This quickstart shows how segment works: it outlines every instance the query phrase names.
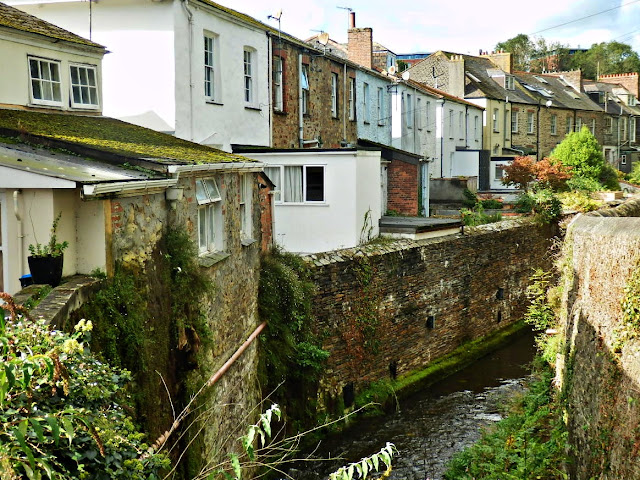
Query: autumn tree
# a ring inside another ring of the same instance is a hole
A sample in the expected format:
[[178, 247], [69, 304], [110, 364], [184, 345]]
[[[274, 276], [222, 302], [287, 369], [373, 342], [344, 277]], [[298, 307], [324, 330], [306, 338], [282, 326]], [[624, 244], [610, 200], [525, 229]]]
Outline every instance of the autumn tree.
[[503, 171], [502, 184], [509, 186], [514, 186], [521, 190], [528, 191], [529, 185], [532, 182], [536, 179], [535, 168], [534, 170], [535, 160], [531, 157], [523, 156], [519, 156], [514, 158], [510, 164], [503, 167]]
[[511, 185], [527, 192], [531, 183], [535, 182], [543, 188], [554, 190], [561, 190], [565, 188], [567, 181], [572, 177], [572, 171], [571, 167], [565, 166], [559, 161], [553, 161], [547, 157], [537, 163], [532, 157], [527, 157], [521, 156], [514, 159], [511, 164], [504, 167], [504, 175], [502, 181], [505, 185]]

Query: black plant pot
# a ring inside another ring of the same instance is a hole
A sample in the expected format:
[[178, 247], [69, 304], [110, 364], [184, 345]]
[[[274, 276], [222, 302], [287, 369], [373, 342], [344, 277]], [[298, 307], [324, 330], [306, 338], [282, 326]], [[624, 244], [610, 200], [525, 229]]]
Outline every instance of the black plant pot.
[[64, 257], [62, 255], [55, 257], [51, 256], [41, 257], [28, 256], [28, 262], [34, 285], [35, 284], [48, 284], [54, 287], [59, 285], [62, 277], [63, 261]]

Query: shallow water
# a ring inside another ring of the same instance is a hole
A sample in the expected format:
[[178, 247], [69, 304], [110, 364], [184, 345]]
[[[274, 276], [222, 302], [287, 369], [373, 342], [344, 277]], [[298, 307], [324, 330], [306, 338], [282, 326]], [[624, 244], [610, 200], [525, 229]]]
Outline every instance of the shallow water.
[[393, 442], [398, 450], [393, 462], [393, 470], [389, 478], [395, 480], [434, 480], [442, 478], [446, 465], [453, 455], [479, 439], [483, 428], [501, 419], [500, 407], [508, 397], [521, 390], [535, 352], [534, 339], [531, 333], [515, 340], [510, 344], [490, 354], [445, 380], [401, 401], [397, 411], [384, 417], [364, 420], [340, 435], [324, 440], [316, 453], [317, 457], [328, 458], [342, 457], [342, 459], [315, 464], [312, 470], [308, 462], [298, 470], [292, 470], [288, 473], [297, 480], [314, 480], [324, 478], [331, 472], [343, 465], [380, 450], [388, 442]]

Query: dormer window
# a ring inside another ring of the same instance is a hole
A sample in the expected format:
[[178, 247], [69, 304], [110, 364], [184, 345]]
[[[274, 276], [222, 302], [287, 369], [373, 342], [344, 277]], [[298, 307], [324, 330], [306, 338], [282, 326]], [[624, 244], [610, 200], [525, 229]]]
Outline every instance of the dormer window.
[[99, 105], [96, 67], [88, 65], [70, 65], [71, 87], [71, 106], [75, 108], [98, 108]]
[[29, 57], [29, 64], [31, 88], [31, 99], [34, 104], [53, 106], [62, 106], [60, 67], [60, 62], [51, 60]]
[[637, 102], [636, 97], [633, 95], [629, 95], [629, 99], [628, 104], [630, 106], [636, 106]]
[[510, 76], [505, 76], [505, 89], [510, 90], [514, 90], [515, 88], [515, 86], [514, 77]]

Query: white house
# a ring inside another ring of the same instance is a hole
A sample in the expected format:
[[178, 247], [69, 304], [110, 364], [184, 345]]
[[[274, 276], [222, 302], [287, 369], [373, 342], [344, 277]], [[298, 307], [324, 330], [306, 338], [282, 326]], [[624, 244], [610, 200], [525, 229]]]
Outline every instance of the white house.
[[9, 4], [107, 46], [110, 52], [104, 62], [104, 114], [158, 130], [173, 133], [178, 137], [230, 151], [232, 144], [266, 146], [270, 144], [270, 127], [269, 60], [267, 27], [256, 20], [207, 0], [169, 0], [158, 2], [135, 0], [88, 2], [81, 0], [9, 0]]
[[380, 152], [349, 148], [330, 150], [312, 150], [245, 152], [245, 156], [256, 159], [265, 164], [265, 172], [276, 186], [274, 218], [275, 227], [274, 241], [288, 251], [313, 253], [353, 247], [378, 235], [378, 222], [381, 217]]

